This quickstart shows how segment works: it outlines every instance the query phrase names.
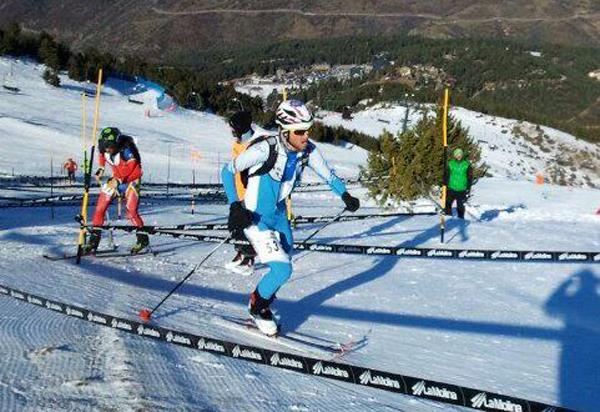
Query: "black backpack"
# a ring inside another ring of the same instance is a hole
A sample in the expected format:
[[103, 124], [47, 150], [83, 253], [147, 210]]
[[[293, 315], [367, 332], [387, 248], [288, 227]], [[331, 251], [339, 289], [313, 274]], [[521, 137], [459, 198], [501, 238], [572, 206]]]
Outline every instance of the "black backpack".
[[[259, 169], [252, 173], [247, 169], [241, 172], [240, 173], [243, 187], [246, 188], [250, 177], [266, 174], [270, 172], [276, 163], [278, 153], [277, 148], [276, 136], [264, 135], [266, 136], [261, 136], [255, 139], [247, 146], [245, 150], [249, 149], [252, 146], [261, 142], [266, 141], [269, 143], [269, 154], [267, 159]], [[306, 167], [311, 150], [306, 150], [299, 160], [301, 164], [302, 171]]]

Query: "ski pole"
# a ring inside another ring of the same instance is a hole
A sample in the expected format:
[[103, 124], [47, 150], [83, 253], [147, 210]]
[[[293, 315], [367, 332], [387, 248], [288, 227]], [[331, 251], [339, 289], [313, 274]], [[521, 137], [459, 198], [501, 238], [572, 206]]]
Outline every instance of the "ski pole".
[[229, 236], [223, 240], [204, 257], [169, 293], [151, 310], [144, 308], [140, 309], [138, 313], [139, 317], [145, 322], [149, 321], [152, 315], [168, 298], [190, 278], [202, 264], [208, 260], [219, 248], [230, 240], [232, 236]]
[[303, 244], [307, 242], [314, 237], [314, 236], [327, 227], [338, 220], [347, 209], [345, 208], [328, 222], [315, 231], [307, 238], [303, 241]]

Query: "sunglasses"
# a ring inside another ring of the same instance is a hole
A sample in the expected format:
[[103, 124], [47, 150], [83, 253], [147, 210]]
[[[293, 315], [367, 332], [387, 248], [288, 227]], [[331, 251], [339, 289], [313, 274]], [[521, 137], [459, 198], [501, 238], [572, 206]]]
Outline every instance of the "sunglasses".
[[292, 131], [293, 134], [297, 136], [301, 136], [306, 134], [311, 130], [309, 129], [303, 129], [301, 130], [296, 130]]

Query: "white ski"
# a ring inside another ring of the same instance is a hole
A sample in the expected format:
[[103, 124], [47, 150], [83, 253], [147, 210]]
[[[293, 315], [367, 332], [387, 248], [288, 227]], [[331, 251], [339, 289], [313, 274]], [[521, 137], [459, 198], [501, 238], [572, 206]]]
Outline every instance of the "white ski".
[[367, 343], [367, 338], [363, 337], [360, 341], [349, 341], [344, 343], [340, 343], [327, 339], [292, 331], [282, 332], [275, 336], [268, 336], [264, 334], [259, 330], [250, 317], [244, 318], [234, 316], [218, 315], [216, 318], [219, 324], [233, 330], [240, 331], [245, 333], [277, 344], [282, 346], [308, 355], [331, 360], [339, 359], [346, 354], [364, 347]]

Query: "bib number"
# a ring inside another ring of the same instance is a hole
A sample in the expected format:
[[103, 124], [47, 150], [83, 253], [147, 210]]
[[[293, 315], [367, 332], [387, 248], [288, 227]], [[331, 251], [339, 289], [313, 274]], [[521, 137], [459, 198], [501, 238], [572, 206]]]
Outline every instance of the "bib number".
[[279, 233], [270, 230], [264, 231], [260, 231], [256, 226], [252, 226], [249, 228], [245, 229], [245, 233], [248, 239], [252, 244], [258, 256], [262, 263], [266, 263], [272, 261], [289, 262], [289, 257], [281, 245]]

